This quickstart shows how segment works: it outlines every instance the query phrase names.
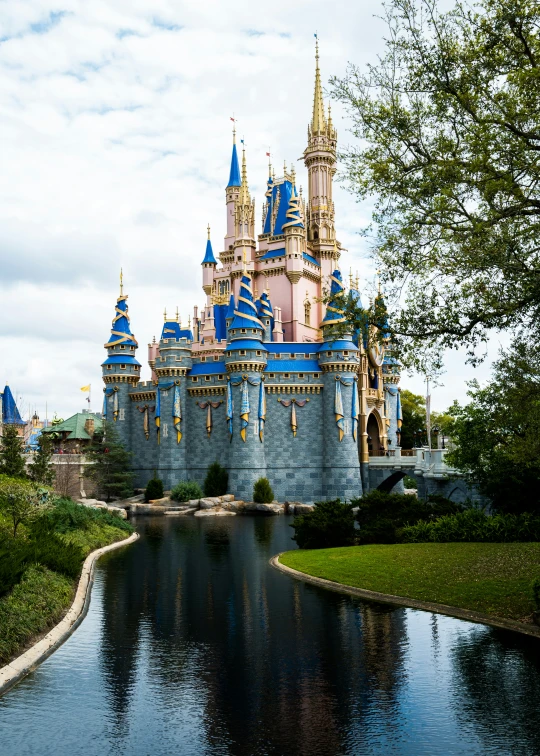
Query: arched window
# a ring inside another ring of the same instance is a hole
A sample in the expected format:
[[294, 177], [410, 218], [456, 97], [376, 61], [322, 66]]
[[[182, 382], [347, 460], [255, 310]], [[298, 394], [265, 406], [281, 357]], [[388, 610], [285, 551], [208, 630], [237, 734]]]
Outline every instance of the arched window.
[[305, 325], [310, 326], [311, 304], [307, 298], [304, 303], [305, 321]]

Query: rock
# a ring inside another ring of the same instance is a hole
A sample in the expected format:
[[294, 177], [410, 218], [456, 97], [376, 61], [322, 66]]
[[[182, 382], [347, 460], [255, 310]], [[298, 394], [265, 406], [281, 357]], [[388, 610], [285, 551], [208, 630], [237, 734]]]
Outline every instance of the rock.
[[165, 514], [167, 507], [158, 505], [153, 505], [149, 503], [132, 503], [129, 508], [130, 514], [135, 515], [160, 515]]
[[[165, 515], [174, 516], [174, 515], [179, 516], [192, 515], [199, 511], [195, 508], [185, 508], [181, 509], [170, 509], [165, 512]], [[207, 511], [208, 513], [212, 513], [208, 510]]]
[[235, 497], [231, 494], [227, 494], [219, 497], [222, 502], [233, 502]]
[[418, 494], [417, 489], [407, 489], [405, 488], [403, 492], [406, 495], [417, 496]]
[[295, 504], [295, 508], [294, 513], [297, 514], [306, 514], [312, 512], [314, 508], [314, 505], [307, 504], [303, 504], [297, 503], [299, 504]]
[[144, 493], [142, 493], [128, 498], [124, 500], [127, 502], [142, 502], [144, 499]]
[[200, 503], [200, 499], [195, 499], [197, 500], [190, 500], [184, 503], [186, 504], [190, 507], [199, 508]]
[[256, 505], [256, 511], [271, 514], [278, 515], [284, 513], [284, 506], [276, 502], [273, 502], [269, 504], [262, 504], [260, 503]]
[[197, 517], [226, 516], [235, 516], [237, 513], [221, 509], [217, 509], [208, 509], [204, 510], [202, 509], [194, 512], [194, 516]]
[[221, 506], [221, 500], [217, 497], [207, 497], [200, 500], [199, 505], [201, 510], [205, 510], [210, 509]]
[[150, 500], [149, 504], [155, 505], [166, 506], [170, 505], [171, 500], [169, 496], [165, 496], [159, 499], [151, 500]]
[[245, 503], [241, 500], [229, 502], [223, 505], [224, 509], [234, 512], [242, 512], [245, 508]]

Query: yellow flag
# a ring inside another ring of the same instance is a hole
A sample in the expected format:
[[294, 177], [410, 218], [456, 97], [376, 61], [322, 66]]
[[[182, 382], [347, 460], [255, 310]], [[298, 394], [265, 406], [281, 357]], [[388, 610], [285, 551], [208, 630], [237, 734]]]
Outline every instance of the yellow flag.
[[89, 385], [83, 387], [82, 386], [80, 390], [84, 392], [90, 392], [91, 388], [91, 387], [90, 383]]

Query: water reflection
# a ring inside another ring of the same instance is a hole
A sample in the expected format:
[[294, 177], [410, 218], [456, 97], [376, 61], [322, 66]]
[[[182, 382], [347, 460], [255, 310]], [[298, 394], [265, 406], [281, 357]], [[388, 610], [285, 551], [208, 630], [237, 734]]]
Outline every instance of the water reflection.
[[540, 663], [537, 650], [520, 639], [446, 617], [361, 602], [296, 581], [268, 567], [269, 556], [294, 545], [286, 518], [233, 518], [200, 521], [194, 518], [143, 520], [140, 524], [141, 539], [135, 546], [110, 555], [100, 563], [89, 617], [65, 646], [18, 688], [0, 700], [0, 742], [10, 744], [5, 754], [142, 754], [269, 755], [280, 754], [461, 754], [540, 753], [537, 706], [540, 690]]

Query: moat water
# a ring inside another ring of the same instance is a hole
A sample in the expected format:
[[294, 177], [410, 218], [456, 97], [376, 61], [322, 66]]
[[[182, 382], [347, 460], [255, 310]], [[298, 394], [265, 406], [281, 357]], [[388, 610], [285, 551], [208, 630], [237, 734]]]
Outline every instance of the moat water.
[[0, 700], [0, 753], [4, 756], [71, 756], [254, 755], [425, 754], [540, 754], [540, 642], [516, 635], [430, 613], [363, 602], [298, 582], [268, 566], [269, 556], [293, 546], [288, 517], [180, 518], [144, 519], [137, 524], [141, 540], [99, 561], [88, 616], [71, 638], [45, 663]]

